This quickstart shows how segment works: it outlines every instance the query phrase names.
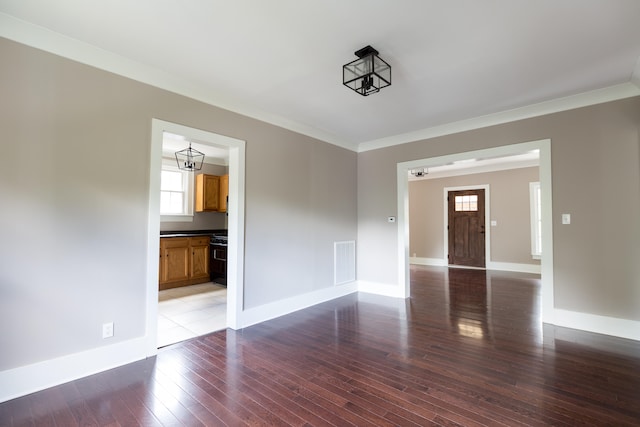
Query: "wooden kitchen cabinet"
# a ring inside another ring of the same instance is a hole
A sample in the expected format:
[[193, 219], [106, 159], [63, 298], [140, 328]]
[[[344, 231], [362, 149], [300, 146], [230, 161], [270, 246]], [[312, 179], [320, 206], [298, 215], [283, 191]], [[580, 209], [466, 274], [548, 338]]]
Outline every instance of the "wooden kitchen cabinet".
[[184, 281], [189, 279], [189, 238], [161, 238], [160, 245], [160, 285], [169, 283]]
[[219, 176], [204, 174], [200, 174], [196, 176], [195, 207], [196, 212], [213, 212], [218, 211], [220, 199], [220, 178]]
[[195, 212], [227, 212], [228, 185], [228, 174], [221, 176], [202, 174], [196, 175], [195, 206]]
[[207, 235], [206, 237], [194, 237], [190, 238], [190, 248], [191, 252], [190, 267], [190, 279], [195, 280], [204, 279], [200, 283], [209, 281], [209, 247], [210, 239]]
[[220, 177], [219, 194], [219, 201], [218, 212], [227, 212], [227, 206], [229, 190], [229, 175], [227, 174]]
[[169, 237], [160, 239], [160, 257], [159, 288], [160, 290], [208, 282], [210, 280], [209, 275], [209, 242], [210, 240], [208, 236], [199, 236], [195, 237]]

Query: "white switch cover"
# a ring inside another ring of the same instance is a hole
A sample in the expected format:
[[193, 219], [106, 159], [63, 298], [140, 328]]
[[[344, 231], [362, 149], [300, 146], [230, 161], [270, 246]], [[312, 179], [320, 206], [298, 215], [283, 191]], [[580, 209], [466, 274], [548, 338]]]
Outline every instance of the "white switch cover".
[[570, 224], [571, 222], [571, 215], [569, 214], [562, 214], [562, 224]]
[[493, 227], [497, 226], [497, 221], [495, 220], [491, 220], [490, 225]]

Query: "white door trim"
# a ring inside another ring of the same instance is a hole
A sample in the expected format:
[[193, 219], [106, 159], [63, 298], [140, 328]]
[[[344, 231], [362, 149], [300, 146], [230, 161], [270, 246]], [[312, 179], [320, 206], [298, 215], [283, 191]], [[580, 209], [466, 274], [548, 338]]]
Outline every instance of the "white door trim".
[[147, 355], [151, 356], [157, 353], [158, 273], [159, 266], [160, 202], [160, 184], [163, 132], [165, 131], [204, 143], [229, 148], [229, 191], [228, 214], [227, 291], [227, 326], [233, 329], [241, 327], [240, 317], [243, 309], [244, 273], [244, 227], [245, 163], [245, 141], [198, 129], [156, 119], [152, 119], [149, 188], [147, 262], [146, 307], [146, 329]]
[[398, 244], [397, 253], [399, 294], [406, 298], [410, 296], [409, 255], [409, 224], [408, 193], [408, 174], [411, 169], [421, 167], [433, 167], [451, 162], [484, 157], [498, 157], [519, 154], [533, 150], [540, 150], [540, 180], [542, 192], [542, 245], [541, 268], [542, 300], [542, 321], [548, 323], [553, 323], [554, 307], [553, 258], [552, 194], [551, 147], [551, 139], [544, 139], [535, 141], [519, 143], [480, 150], [452, 154], [448, 155], [402, 162], [397, 164], [397, 216]]
[[[449, 242], [448, 223], [448, 203], [447, 199], [449, 190], [450, 191], [477, 190], [482, 189], [484, 190], [485, 204], [485, 210], [484, 214], [485, 218], [485, 269], [491, 261], [490, 256], [491, 251], [490, 226], [490, 184], [480, 184], [476, 185], [451, 187], [445, 187], [443, 192], [444, 216], [444, 237], [443, 258], [446, 265], [450, 265], [448, 257]], [[462, 266], [454, 266], [457, 267], [464, 267]]]

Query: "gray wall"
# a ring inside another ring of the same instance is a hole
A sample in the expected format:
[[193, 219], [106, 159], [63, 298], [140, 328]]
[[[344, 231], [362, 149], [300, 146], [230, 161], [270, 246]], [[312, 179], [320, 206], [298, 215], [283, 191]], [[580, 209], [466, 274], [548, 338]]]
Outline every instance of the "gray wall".
[[[401, 162], [543, 139], [551, 139], [555, 307], [561, 309], [631, 320], [640, 320], [640, 196], [640, 96], [582, 108], [402, 145], [359, 153], [358, 161], [358, 279], [388, 284], [397, 284], [397, 226], [386, 222], [386, 217], [397, 213], [396, 164]], [[561, 213], [572, 213], [572, 225], [561, 225]]]
[[538, 260], [531, 259], [531, 232], [529, 183], [539, 181], [539, 167], [528, 167], [485, 173], [464, 175], [444, 178], [409, 181], [409, 204], [410, 254], [418, 257], [443, 259], [444, 249], [444, 188], [488, 184], [490, 188], [490, 219], [497, 221], [497, 226], [490, 228], [491, 237], [490, 260], [496, 262], [531, 264], [541, 264]]
[[[0, 371], [143, 336], [145, 332], [145, 295], [147, 251], [147, 222], [152, 118], [155, 118], [246, 140], [245, 307], [249, 308], [332, 285], [333, 241], [356, 239], [356, 153], [283, 129], [0, 38], [0, 89], [0, 116], [2, 164], [0, 168], [0, 263]], [[117, 335], [106, 341], [101, 338], [101, 324], [114, 320]]]
[[[160, 223], [160, 231], [177, 231], [200, 230], [218, 230], [227, 229], [227, 217], [226, 213], [218, 212], [195, 212], [195, 208], [192, 222], [186, 222], [164, 221]], [[228, 173], [228, 167], [224, 166], [204, 163], [201, 170], [195, 173], [196, 175], [201, 173], [220, 176]]]
[[[395, 285], [397, 278], [397, 227], [385, 219], [397, 213], [396, 166], [398, 162], [546, 138], [552, 139], [555, 293], [557, 308], [640, 321], [640, 151], [639, 147], [640, 97], [614, 102], [358, 154], [283, 129], [0, 38], [0, 88], [0, 122], [3, 163], [0, 172], [0, 263], [0, 371], [127, 340], [144, 335], [148, 200], [151, 120], [156, 118], [246, 140], [245, 307], [250, 308], [332, 285], [333, 241], [358, 239], [358, 279]], [[100, 338], [102, 322], [115, 321], [117, 335], [107, 342]], [[560, 213], [572, 213], [572, 226], [560, 226]]]

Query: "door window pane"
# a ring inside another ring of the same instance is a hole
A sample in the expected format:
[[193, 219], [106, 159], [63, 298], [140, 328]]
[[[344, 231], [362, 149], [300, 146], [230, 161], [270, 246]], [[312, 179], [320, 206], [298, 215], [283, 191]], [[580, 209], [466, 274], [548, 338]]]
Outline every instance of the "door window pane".
[[455, 211], [478, 211], [478, 195], [465, 195], [463, 196], [455, 196]]

